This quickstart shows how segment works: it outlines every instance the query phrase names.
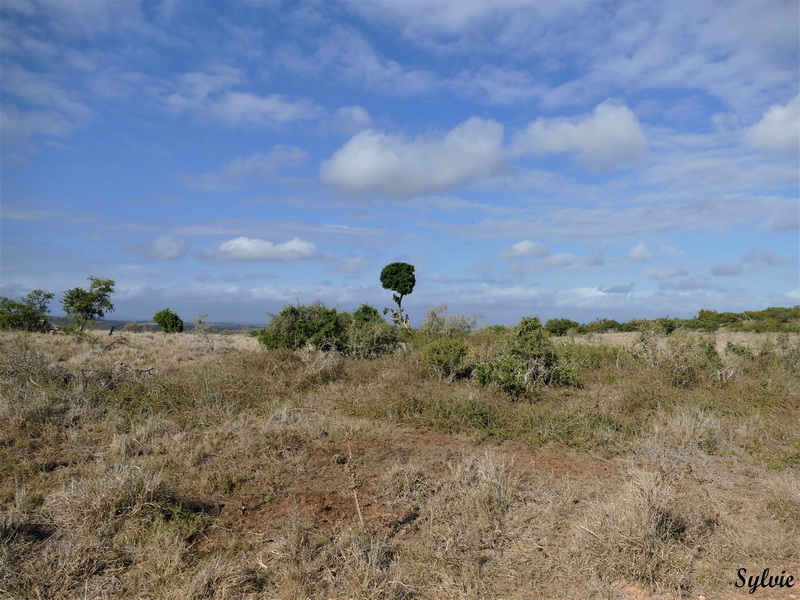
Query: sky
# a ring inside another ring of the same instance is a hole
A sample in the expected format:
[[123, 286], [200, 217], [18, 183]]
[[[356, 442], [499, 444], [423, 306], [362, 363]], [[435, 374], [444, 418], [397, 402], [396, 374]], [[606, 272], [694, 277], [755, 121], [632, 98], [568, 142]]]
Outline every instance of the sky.
[[690, 317], [702, 309], [737, 312], [800, 304], [800, 7], [796, 0], [702, 1], [401, 1], [3, 0], [0, 6], [0, 146], [0, 295], [17, 299], [35, 288], [56, 293], [51, 312], [61, 315], [61, 294], [94, 276], [115, 279], [113, 318], [145, 321], [167, 306], [188, 322], [203, 312], [211, 322], [264, 323], [286, 305], [318, 301], [348, 312], [366, 302], [380, 309], [394, 304], [379, 280], [382, 267], [397, 260], [415, 265], [416, 287], [403, 301], [414, 326], [433, 307], [447, 303], [449, 314], [480, 314], [482, 323], [512, 325], [525, 316], [576, 320]]

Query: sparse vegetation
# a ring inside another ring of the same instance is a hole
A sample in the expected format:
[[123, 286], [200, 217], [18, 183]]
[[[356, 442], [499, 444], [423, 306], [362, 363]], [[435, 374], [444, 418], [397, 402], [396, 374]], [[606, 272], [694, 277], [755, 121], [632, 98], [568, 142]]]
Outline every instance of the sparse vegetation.
[[513, 327], [475, 327], [473, 318], [436, 311], [399, 346], [399, 332], [368, 305], [347, 313], [316, 304], [287, 307], [256, 335], [216, 334], [198, 318], [199, 335], [126, 331], [94, 339], [14, 331], [0, 333], [0, 596], [12, 598], [138, 597], [157, 598], [478, 598], [563, 599], [725, 597], [739, 567], [765, 565], [800, 573], [800, 336], [794, 333], [693, 332], [655, 322], [640, 323], [633, 332], [557, 335], [533, 317]]

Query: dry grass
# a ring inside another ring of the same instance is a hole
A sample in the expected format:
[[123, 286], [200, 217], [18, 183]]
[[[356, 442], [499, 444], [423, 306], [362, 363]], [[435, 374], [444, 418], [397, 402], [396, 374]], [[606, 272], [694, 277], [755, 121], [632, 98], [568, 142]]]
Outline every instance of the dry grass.
[[[4, 332], [0, 342], [0, 598], [523, 598], [538, 599], [728, 597], [738, 568], [800, 574], [800, 349], [796, 337], [743, 334], [700, 342], [695, 335], [562, 340], [558, 352], [582, 376], [583, 388], [541, 388], [521, 402], [468, 380], [442, 381], [414, 345], [393, 356], [364, 361], [306, 348], [297, 352], [267, 351], [246, 335], [127, 333], [90, 339]], [[493, 343], [482, 331], [481, 348]]]

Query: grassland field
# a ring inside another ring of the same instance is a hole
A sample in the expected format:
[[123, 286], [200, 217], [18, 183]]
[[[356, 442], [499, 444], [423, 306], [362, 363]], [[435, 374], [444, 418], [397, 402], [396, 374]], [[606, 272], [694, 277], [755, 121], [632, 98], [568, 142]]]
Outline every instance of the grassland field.
[[[364, 360], [313, 349], [270, 350], [243, 334], [98, 332], [83, 337], [12, 332], [0, 332], [0, 597], [10, 599], [278, 599], [651, 599], [800, 598], [800, 336], [792, 334], [720, 333], [702, 336], [681, 331], [665, 336], [629, 333], [557, 338], [557, 353], [579, 374], [580, 386], [536, 386], [519, 398], [466, 377], [444, 377], [433, 369], [413, 339], [393, 355]], [[795, 584], [749, 590], [738, 574], [761, 575], [767, 567], [773, 575], [795, 576]], [[466, 339], [472, 353], [492, 345], [491, 335], [478, 330]], [[711, 337], [719, 360], [699, 360]]]

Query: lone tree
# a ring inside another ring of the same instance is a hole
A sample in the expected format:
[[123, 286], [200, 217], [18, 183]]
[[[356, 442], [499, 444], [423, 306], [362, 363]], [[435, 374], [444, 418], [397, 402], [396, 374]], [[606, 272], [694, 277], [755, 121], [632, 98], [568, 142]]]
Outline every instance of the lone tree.
[[25, 297], [18, 301], [12, 300], [6, 297], [0, 297], [0, 329], [17, 330], [36, 332], [49, 332], [52, 328], [47, 318], [48, 304], [55, 294], [36, 289], [30, 292]]
[[168, 333], [179, 332], [183, 332], [184, 328], [184, 323], [179, 316], [168, 308], [167, 307], [154, 315], [153, 321], [160, 326], [163, 331]]
[[103, 318], [107, 312], [113, 312], [114, 308], [109, 296], [114, 292], [115, 280], [105, 279], [89, 276], [90, 284], [89, 290], [78, 287], [66, 291], [62, 300], [62, 306], [64, 311], [74, 324], [78, 326], [79, 331], [83, 331], [87, 325], [93, 324], [95, 318]]
[[385, 266], [382, 271], [380, 276], [380, 280], [384, 289], [392, 290], [396, 294], [393, 294], [393, 299], [397, 304], [397, 309], [385, 308], [383, 314], [392, 313], [392, 321], [405, 327], [410, 329], [408, 315], [403, 316], [402, 307], [402, 301], [403, 297], [412, 293], [416, 282], [414, 273], [415, 267], [411, 264], [400, 262], [396, 262]]

